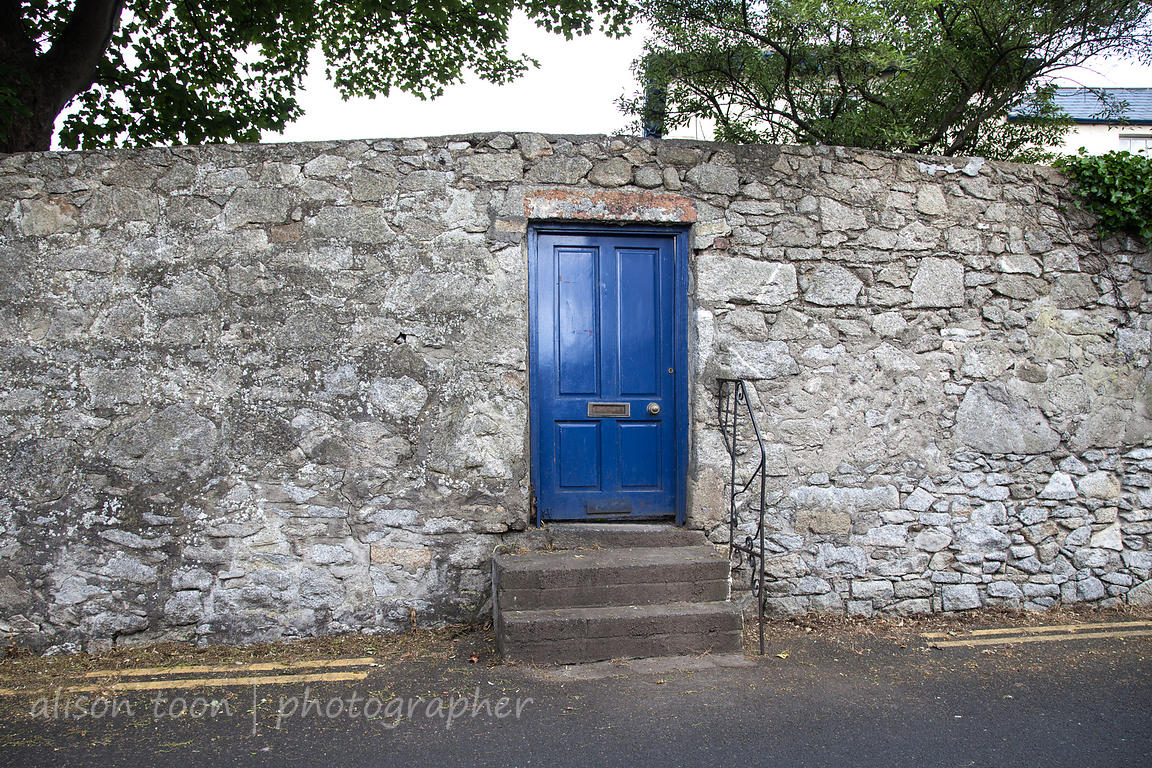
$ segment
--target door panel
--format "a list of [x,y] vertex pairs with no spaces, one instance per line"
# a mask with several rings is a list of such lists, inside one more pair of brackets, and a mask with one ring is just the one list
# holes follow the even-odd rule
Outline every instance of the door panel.
[[600,425],[594,422],[572,423],[561,422],[556,424],[557,445],[558,485],[562,489],[600,490],[600,448],[601,444]]
[[559,367],[559,393],[564,394],[596,394],[601,378],[597,339],[599,332],[598,312],[599,305],[596,287],[599,282],[597,252],[590,249],[557,248],[555,253],[557,274],[565,276],[556,285],[558,333],[557,340]]
[[622,233],[538,233],[533,252],[532,358],[533,456],[538,511],[541,519],[615,519],[673,517],[679,512],[678,443],[680,437],[677,364],[682,332],[676,317],[677,235]]
[[616,302],[619,309],[617,332],[621,362],[621,395],[648,395],[657,393],[660,379],[658,373],[660,345],[660,277],[659,250],[619,249],[619,255]]
[[642,488],[660,490],[662,478],[660,473],[662,425],[658,422],[632,422],[618,424],[620,449],[620,485],[625,488]]

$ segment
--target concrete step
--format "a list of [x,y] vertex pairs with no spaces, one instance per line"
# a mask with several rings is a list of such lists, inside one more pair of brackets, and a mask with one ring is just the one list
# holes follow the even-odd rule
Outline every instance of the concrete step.
[[498,610],[520,610],[654,604],[676,602],[709,602],[726,600],[729,595],[729,561],[711,545],[690,547],[643,547],[596,550],[575,550],[498,555],[494,558],[493,581]]
[[732,602],[716,601],[712,602],[678,602],[641,606],[619,606],[503,611],[498,612],[496,632],[498,649],[505,659],[533,663],[584,663],[620,658],[632,658],[709,653],[735,653],[742,649],[742,614]]
[[703,532],[661,523],[642,524],[638,523],[550,523],[540,528],[530,529],[508,543],[521,549],[532,550],[555,550],[633,547],[668,547],[699,546],[707,543]]

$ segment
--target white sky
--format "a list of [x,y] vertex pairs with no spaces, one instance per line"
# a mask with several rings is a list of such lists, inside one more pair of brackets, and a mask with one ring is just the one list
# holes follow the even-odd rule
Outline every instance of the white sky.
[[507,86],[497,86],[476,80],[447,88],[443,96],[426,102],[403,93],[376,100],[357,98],[345,102],[324,78],[322,58],[315,56],[300,100],[306,114],[281,135],[265,133],[263,141],[290,141],[427,136],[496,131],[580,134],[585,133],[610,134],[622,132],[631,120],[616,108],[614,101],[632,87],[631,61],[638,55],[643,41],[639,35],[615,40],[599,33],[566,41],[562,36],[549,34],[519,16],[510,27],[509,50],[534,56],[542,65]]
[[[264,133],[264,142],[427,136],[495,131],[527,131],[574,134],[590,133],[609,134],[623,132],[631,119],[619,112],[615,102],[625,92],[631,93],[633,82],[630,65],[643,45],[640,32],[619,40],[596,34],[570,41],[544,32],[520,16],[510,27],[510,51],[533,55],[542,65],[507,86],[496,86],[475,80],[447,88],[443,96],[428,103],[402,93],[378,100],[354,99],[344,102],[324,77],[322,59],[315,57],[300,100],[306,114],[282,134]],[[1152,66],[1101,60],[1062,84],[1102,87],[1152,87]],[[676,137],[708,138],[699,127],[676,131]]]

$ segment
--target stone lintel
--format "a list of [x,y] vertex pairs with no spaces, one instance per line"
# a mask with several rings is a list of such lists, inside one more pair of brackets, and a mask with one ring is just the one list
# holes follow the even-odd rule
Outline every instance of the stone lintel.
[[653,192],[602,191],[571,189],[532,190],[525,194],[524,203],[525,215],[530,219],[562,219],[684,223],[696,222],[697,211],[692,201],[683,195]]

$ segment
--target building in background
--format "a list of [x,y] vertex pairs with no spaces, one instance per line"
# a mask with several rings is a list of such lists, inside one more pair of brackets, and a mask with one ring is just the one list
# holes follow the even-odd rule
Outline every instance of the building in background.
[[1093,154],[1124,150],[1132,152],[1152,151],[1152,88],[1058,88],[1055,97],[1056,103],[1073,121],[1074,125],[1066,135],[1060,151],[1067,154],[1074,154],[1082,147]]

